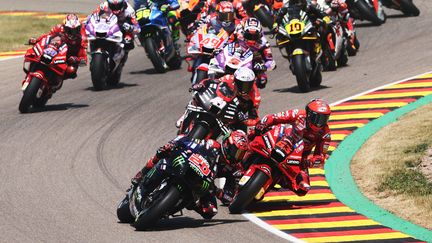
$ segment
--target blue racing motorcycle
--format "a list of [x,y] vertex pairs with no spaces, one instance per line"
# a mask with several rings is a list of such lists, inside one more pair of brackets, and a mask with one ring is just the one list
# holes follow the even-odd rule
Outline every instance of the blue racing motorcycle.
[[140,9],[136,10],[136,17],[141,29],[141,31],[138,37],[142,46],[143,46],[156,71],[163,74],[168,68],[175,69],[180,68],[182,62],[179,51],[175,48],[173,40],[171,36],[171,30],[166,18],[166,14],[154,3],[148,0],[145,4],[142,4]]

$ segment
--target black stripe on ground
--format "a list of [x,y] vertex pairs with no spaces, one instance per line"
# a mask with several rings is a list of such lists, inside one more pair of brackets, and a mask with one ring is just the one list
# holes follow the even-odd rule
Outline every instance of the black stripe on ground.
[[[418,99],[423,97],[425,96],[419,95],[415,96],[408,96],[394,97],[382,98],[378,98],[360,99],[354,99],[356,98],[349,100],[351,101],[346,101],[348,102],[365,101],[363,102],[370,101],[389,101],[393,100],[397,101],[397,100],[410,98],[414,99]],[[338,105],[344,105],[344,103],[342,103]]]
[[347,112],[364,111],[368,111],[381,110],[386,109],[391,111],[397,109],[401,107],[380,107],[378,108],[365,108],[359,109],[355,108],[351,109],[346,109],[342,110],[332,111],[332,115],[337,115],[339,111],[340,112]]
[[387,228],[387,227],[380,225],[371,225],[369,226],[358,226],[348,227],[328,228],[323,228],[303,229],[285,230],[281,230],[284,232],[290,234],[301,233],[305,233],[324,232],[337,232],[355,230],[362,230],[379,229],[383,229]]
[[422,242],[413,238],[399,238],[397,239],[386,239],[368,240],[350,241],[344,241],[347,242],[366,243],[397,243],[414,242]]
[[291,219],[295,219],[314,218],[322,218],[333,217],[346,216],[350,216],[359,215],[358,213],[354,212],[342,212],[338,213],[332,213],[318,214],[300,215],[296,215],[276,216],[264,216],[266,217],[261,216],[259,217],[260,219],[265,221],[268,220],[274,220]]

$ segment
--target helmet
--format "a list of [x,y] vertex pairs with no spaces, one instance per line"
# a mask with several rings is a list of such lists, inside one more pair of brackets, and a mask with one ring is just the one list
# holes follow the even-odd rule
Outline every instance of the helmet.
[[64,21],[63,26],[64,32],[66,37],[71,40],[78,39],[81,35],[81,24],[77,15],[75,14],[67,14]]
[[317,132],[326,125],[330,115],[331,111],[330,107],[327,102],[321,99],[312,99],[306,106],[306,123],[307,127],[311,129],[316,132]]
[[239,92],[245,94],[249,93],[252,89],[255,80],[255,76],[254,72],[250,69],[246,67],[240,67],[234,74],[234,81],[236,85]]
[[222,26],[225,27],[227,27],[234,22],[234,8],[232,3],[227,1],[222,1],[216,6],[217,16],[218,21],[220,21]]
[[126,1],[124,0],[107,0],[109,8],[113,13],[114,15],[118,15],[123,9],[126,5]]
[[243,26],[243,37],[245,41],[248,45],[254,45],[261,39],[262,35],[262,26],[259,20],[255,18],[251,17],[253,18],[248,18],[245,22]]
[[307,1],[305,0],[290,0],[289,2],[290,6],[297,6],[302,9],[306,9],[305,8],[307,5]]
[[246,133],[241,130],[236,130],[225,136],[222,141],[222,153],[228,164],[235,164],[241,161],[243,158],[245,154],[248,149],[248,139]]

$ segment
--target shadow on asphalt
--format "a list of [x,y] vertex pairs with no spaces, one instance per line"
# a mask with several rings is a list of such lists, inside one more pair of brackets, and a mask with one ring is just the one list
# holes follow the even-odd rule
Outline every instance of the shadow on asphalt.
[[125,88],[138,86],[138,84],[134,83],[131,84],[127,83],[123,83],[121,82],[114,86],[112,86],[108,85],[106,89],[98,91],[93,88],[95,87],[91,86],[86,88],[83,90],[97,92],[101,92],[109,90],[113,90]]
[[[300,93],[298,94],[304,93],[300,91],[297,85],[287,88],[275,89],[274,88],[273,92],[284,93],[289,93],[287,92],[294,93]],[[311,92],[318,90],[324,89],[331,88],[330,86],[324,86],[322,85],[318,87],[311,88]]]
[[72,109],[75,109],[87,107],[90,105],[84,104],[65,103],[61,104],[56,104],[46,105],[45,107],[39,108],[33,108],[31,111],[31,113],[45,112],[50,111],[60,111]]
[[247,219],[215,219],[208,220],[202,219],[197,219],[189,217],[183,216],[178,217],[160,220],[154,227],[150,229],[144,230],[144,232],[153,231],[160,231],[175,230],[187,228],[192,228],[211,227],[216,225],[225,224],[230,224],[242,222],[248,222]]

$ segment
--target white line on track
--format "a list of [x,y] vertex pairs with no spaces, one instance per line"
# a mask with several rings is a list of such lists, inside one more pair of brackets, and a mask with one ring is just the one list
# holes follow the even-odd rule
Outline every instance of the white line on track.
[[[245,213],[246,214],[241,214],[250,221],[264,229],[282,238],[294,243],[303,243],[305,242],[301,240],[281,231],[271,226],[263,221],[253,214]],[[423,75],[430,74],[432,71],[431,71],[420,74],[407,78],[387,84],[368,90],[363,92],[332,103],[330,106],[334,106],[344,102],[355,98],[389,86],[410,80]]]

